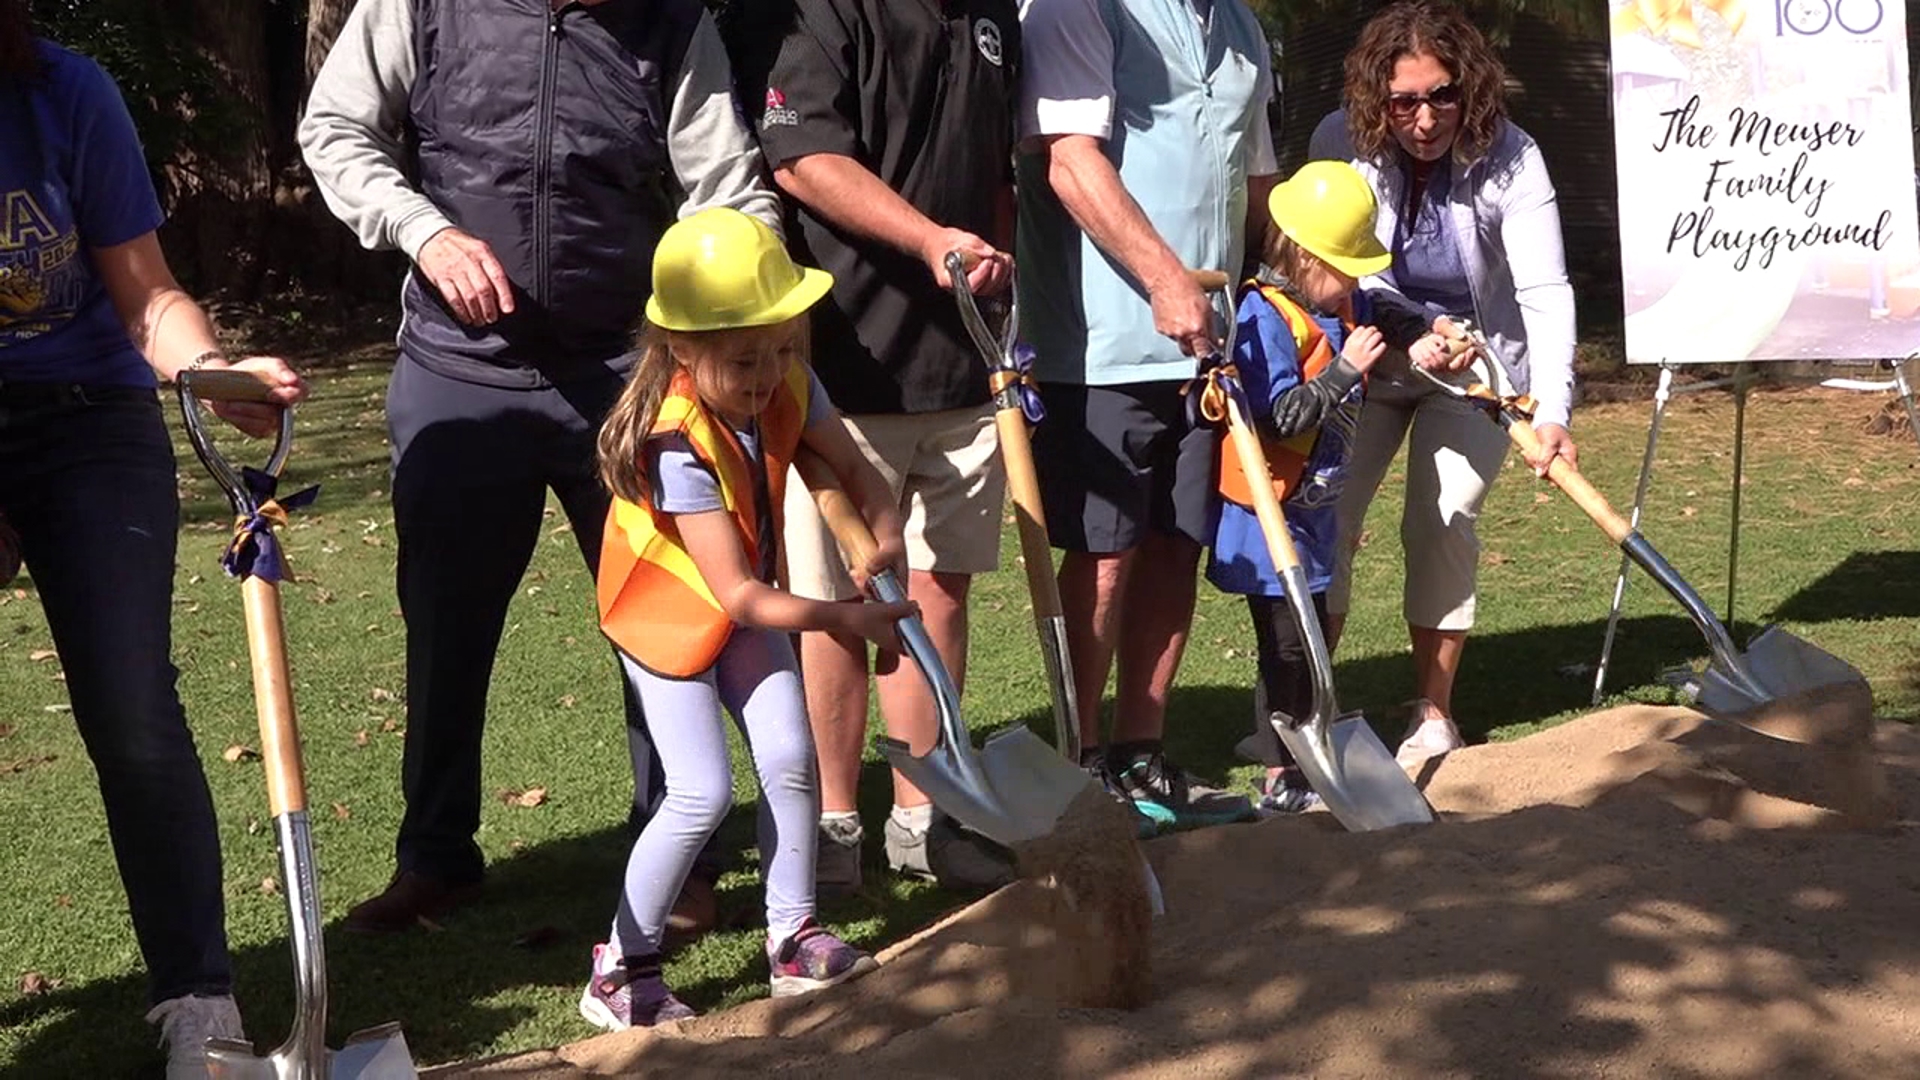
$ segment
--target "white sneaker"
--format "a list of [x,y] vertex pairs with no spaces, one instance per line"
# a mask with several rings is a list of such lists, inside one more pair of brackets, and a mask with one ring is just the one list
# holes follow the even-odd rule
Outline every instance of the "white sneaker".
[[166,1080],[207,1080],[209,1073],[205,1051],[207,1040],[214,1038],[245,1039],[241,1017],[232,996],[181,996],[161,1002],[146,1014],[146,1021],[161,1026],[161,1041],[168,1049]]
[[1415,768],[1428,758],[1445,754],[1464,746],[1464,740],[1453,720],[1439,711],[1430,700],[1422,698],[1409,703],[1411,717],[1407,731],[1396,752],[1396,761],[1404,768]]

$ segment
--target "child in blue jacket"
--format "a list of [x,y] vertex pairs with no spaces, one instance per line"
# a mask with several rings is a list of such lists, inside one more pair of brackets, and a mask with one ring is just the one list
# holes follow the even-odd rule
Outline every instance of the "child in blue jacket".
[[[1336,515],[1362,399],[1364,376],[1385,354],[1390,342],[1373,320],[1387,321],[1398,345],[1420,354],[1442,346],[1417,319],[1398,318],[1398,309],[1375,310],[1357,279],[1386,270],[1392,257],[1375,236],[1376,199],[1363,177],[1345,162],[1311,161],[1270,193],[1268,203],[1272,221],[1263,277],[1245,285],[1239,300],[1234,361],[1259,428],[1292,538],[1301,557],[1323,634],[1328,630],[1325,596],[1335,562]],[[1239,754],[1269,766],[1259,805],[1266,812],[1294,813],[1312,808],[1319,800],[1270,723],[1275,712],[1303,718],[1312,708],[1312,681],[1304,644],[1263,539],[1237,460],[1222,440],[1221,493],[1207,576],[1217,588],[1246,596],[1257,642],[1254,733],[1238,745]]]

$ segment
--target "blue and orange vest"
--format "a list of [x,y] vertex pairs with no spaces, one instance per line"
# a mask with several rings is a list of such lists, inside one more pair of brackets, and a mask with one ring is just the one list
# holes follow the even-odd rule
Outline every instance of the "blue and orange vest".
[[[1323,330],[1296,301],[1275,285],[1250,280],[1247,285],[1258,287],[1260,294],[1284,317],[1297,348],[1302,382],[1313,379],[1332,364],[1337,355]],[[1276,496],[1283,504],[1297,486],[1322,432],[1317,428],[1283,439],[1263,427],[1260,434]],[[1247,508],[1252,506],[1252,489],[1228,438],[1218,440],[1218,489],[1222,497]],[[1355,327],[1350,299],[1336,313],[1349,332]]]
[[[729,640],[734,625],[707,585],[681,539],[672,515],[655,510],[649,501],[637,504],[616,497],[609,510],[596,582],[601,628],[617,647],[654,673],[679,679],[695,676],[711,667]],[[811,381],[805,364],[793,363],[780,390],[758,418],[761,464],[765,471],[768,506],[759,506],[753,469],[734,430],[701,404],[684,369],[675,375],[648,436],[683,435],[695,454],[717,477],[723,505],[733,516],[750,566],[761,565],[759,515],[772,514],[775,538],[780,535],[785,478],[800,441],[808,410]]]

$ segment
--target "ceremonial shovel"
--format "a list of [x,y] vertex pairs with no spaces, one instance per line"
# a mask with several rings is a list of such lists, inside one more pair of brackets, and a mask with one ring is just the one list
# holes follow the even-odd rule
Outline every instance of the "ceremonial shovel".
[[1340,714],[1335,693],[1331,659],[1313,606],[1308,581],[1271,482],[1267,456],[1250,419],[1250,408],[1231,362],[1237,326],[1228,277],[1216,272],[1196,271],[1193,276],[1202,288],[1220,292],[1227,300],[1226,352],[1203,362],[1202,378],[1212,385],[1203,389],[1202,413],[1213,412],[1209,419],[1224,419],[1254,501],[1254,509],[1271,558],[1283,582],[1287,601],[1307,649],[1313,684],[1313,709],[1303,718],[1275,712],[1269,721],[1331,813],[1350,831],[1367,831],[1435,821],[1433,808],[1359,712]]
[[[1703,598],[1655,548],[1564,458],[1554,457],[1547,477],[1576,503],[1621,550],[1679,602],[1705,638],[1710,654],[1708,667],[1682,683],[1682,693],[1709,715],[1785,741],[1836,746],[1858,743],[1870,737],[1873,722],[1871,690],[1861,672],[1843,660],[1778,627],[1766,627],[1741,651]],[[1503,370],[1482,333],[1456,319],[1462,333],[1452,346],[1458,352],[1471,348],[1480,354],[1469,369],[1476,381],[1465,388],[1446,381],[1414,364],[1412,369],[1448,394],[1477,405],[1506,430],[1513,443],[1525,454],[1538,454],[1540,444],[1531,424],[1531,400],[1507,394]]]
[[286,1043],[262,1058],[244,1041],[213,1039],[207,1043],[208,1071],[213,1080],[414,1080],[417,1074],[399,1024],[391,1023],[354,1033],[337,1053],[326,1048],[327,990],[321,917],[299,733],[292,698],[278,581],[282,571],[272,528],[302,497],[290,497],[283,506],[272,494],[291,445],[292,412],[282,409],[277,440],[265,469],[236,471],[209,441],[200,402],[270,402],[270,386],[245,371],[210,370],[182,373],[177,386],[188,435],[198,457],[226,493],[239,521],[227,566],[241,581],[263,762],[289,914],[296,986],[294,1019]]
[[[1071,803],[1094,782],[1090,774],[1066,760],[1025,726],[1014,726],[994,734],[976,752],[961,715],[958,691],[919,617],[912,615],[899,621],[897,631],[905,651],[926,678],[935,699],[939,728],[932,750],[916,758],[908,744],[886,736],[875,740],[887,762],[959,823],[1010,849],[1053,832]],[[824,460],[803,447],[793,465],[813,496],[820,513],[854,568],[867,565],[877,545],[866,523]],[[871,577],[868,590],[882,603],[907,603],[906,591],[893,571],[884,571]],[[1141,862],[1156,915],[1164,910],[1156,877],[1143,858]]]
[[1080,754],[1080,720],[1060,595],[1054,573],[1046,522],[1027,426],[1045,417],[1038,393],[1028,382],[1031,359],[1017,343],[1017,307],[1009,299],[1002,333],[996,341],[967,283],[967,271],[977,259],[957,251],[946,255],[946,267],[964,325],[989,369],[996,402],[996,425],[1014,511],[1029,592],[1051,692],[1057,748],[1063,758],[1078,765]]

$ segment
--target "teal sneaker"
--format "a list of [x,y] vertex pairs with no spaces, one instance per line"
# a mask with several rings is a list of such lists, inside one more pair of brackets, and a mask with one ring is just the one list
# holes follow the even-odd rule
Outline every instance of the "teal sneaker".
[[1257,816],[1249,797],[1206,784],[1168,760],[1162,749],[1132,754],[1131,760],[1111,761],[1109,766],[1117,792],[1132,801],[1136,810],[1149,819],[1161,830],[1182,830],[1254,820]]

